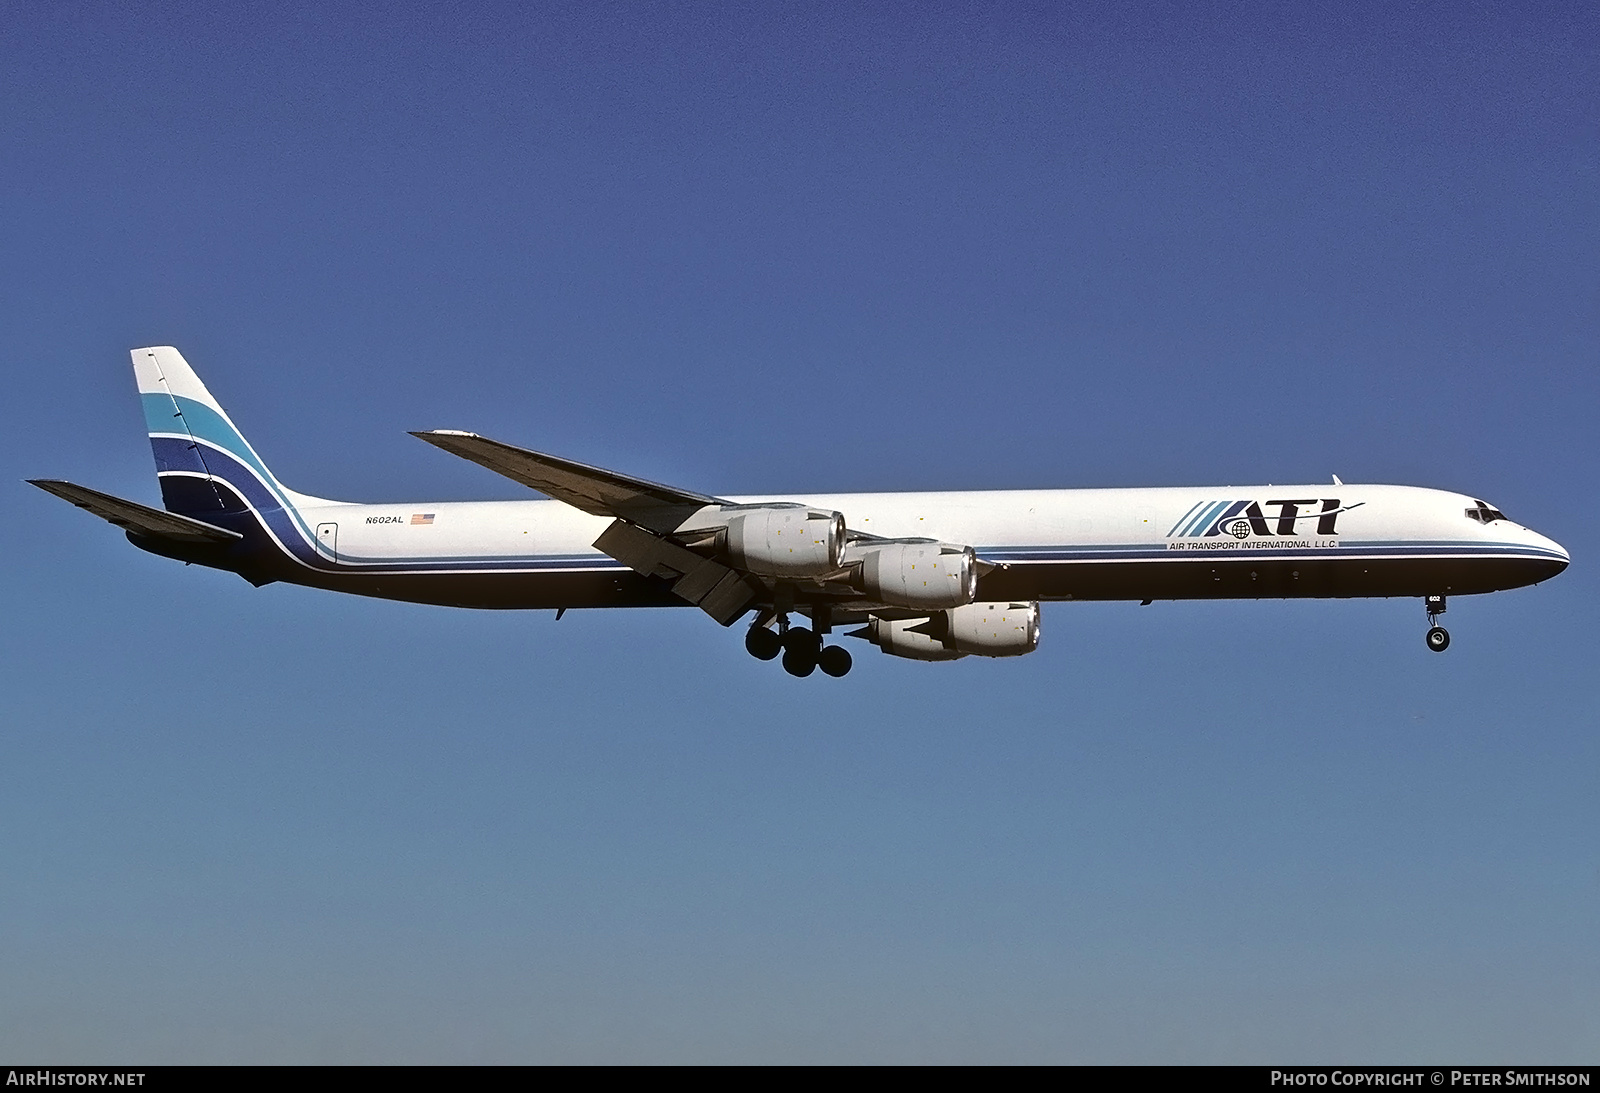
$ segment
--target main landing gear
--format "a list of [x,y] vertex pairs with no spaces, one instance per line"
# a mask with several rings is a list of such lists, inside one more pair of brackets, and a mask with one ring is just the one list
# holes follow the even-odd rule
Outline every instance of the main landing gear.
[[1443,595],[1425,597],[1425,604],[1430,625],[1426,638],[1426,643],[1429,649],[1435,652],[1444,652],[1450,644],[1450,636],[1447,630],[1437,624],[1437,618],[1446,612],[1446,601]]
[[846,675],[852,667],[852,658],[848,650],[836,645],[824,646],[822,635],[803,627],[789,627],[785,616],[779,616],[779,632],[772,631],[760,618],[747,632],[745,642],[747,651],[759,660],[772,660],[782,654],[782,665],[788,673],[797,677],[809,677],[818,667],[826,675],[837,678]]

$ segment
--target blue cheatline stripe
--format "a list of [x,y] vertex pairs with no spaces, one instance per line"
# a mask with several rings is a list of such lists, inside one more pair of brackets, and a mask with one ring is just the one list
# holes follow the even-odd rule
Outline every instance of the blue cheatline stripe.
[[1372,548],[1420,548],[1474,552],[1495,551],[1509,551],[1538,554],[1555,558],[1563,558],[1562,553],[1546,548],[1517,542],[1488,542],[1452,540],[1346,540],[1347,547]]
[[1195,504],[1184,516],[1179,519],[1168,532],[1166,537],[1170,538],[1177,533],[1179,527],[1185,523],[1197,510],[1207,503],[1202,501]]
[[1512,543],[1480,543],[1441,541],[1401,543],[1346,543],[1339,548],[1295,547],[1287,546],[1270,549],[1226,549],[1213,551],[1153,550],[1141,545],[1095,547],[1090,548],[1038,546],[1023,548],[975,547],[980,557],[996,561],[1050,562],[1140,560],[1232,562],[1319,559],[1346,562],[1405,557],[1513,557],[1565,561],[1561,554],[1543,548]]

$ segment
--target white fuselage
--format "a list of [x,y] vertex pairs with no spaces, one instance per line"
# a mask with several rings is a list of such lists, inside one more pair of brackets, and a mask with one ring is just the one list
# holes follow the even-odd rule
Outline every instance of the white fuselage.
[[[985,559],[1012,553],[1196,552],[1228,558],[1244,554],[1259,557],[1315,551],[1346,558],[1394,555],[1397,550],[1425,548],[1432,554],[1480,553],[1486,548],[1567,557],[1566,551],[1547,537],[1507,519],[1482,524],[1463,515],[1477,503],[1465,495],[1414,487],[1381,485],[1299,486],[943,492],[731,497],[734,503],[796,502],[846,513],[851,528],[887,538],[921,537],[973,545]],[[553,500],[373,504],[330,503],[298,509],[307,527],[336,524],[335,560],[353,568],[409,562],[497,561],[513,567],[519,560],[567,559],[605,564],[607,560],[592,544],[610,521]],[[1268,535],[1178,535],[1176,524],[1198,504],[1232,498],[1321,500],[1333,494],[1343,504],[1332,534],[1317,535],[1317,508],[1303,505],[1290,534],[1279,534],[1281,506],[1265,508]]]
[[[1507,519],[1478,520],[1469,514],[1487,508],[1470,496],[1402,485],[1318,485],[811,495],[728,499],[751,504],[793,501],[843,513],[851,529],[886,538],[925,538],[973,546],[981,559],[1001,567],[985,579],[987,598],[1077,599],[1468,594],[1532,583],[1561,571],[1569,557],[1554,541]],[[300,536],[315,549],[316,582],[388,597],[500,607],[486,578],[615,572],[621,567],[592,546],[610,521],[552,500],[381,504],[316,503],[296,507]],[[540,594],[517,590],[503,606],[564,605],[553,583]],[[639,601],[619,594],[573,596],[572,607]],[[459,595],[446,589],[450,574],[478,577],[475,591]],[[284,544],[303,559],[303,544]],[[365,589],[359,574],[381,582]]]

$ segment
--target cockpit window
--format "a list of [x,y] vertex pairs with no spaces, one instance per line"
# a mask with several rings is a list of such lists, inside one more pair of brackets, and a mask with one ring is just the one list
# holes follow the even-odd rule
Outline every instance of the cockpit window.
[[1494,521],[1507,519],[1503,513],[1480,500],[1475,500],[1475,507],[1466,509],[1465,514],[1469,518],[1486,525]]

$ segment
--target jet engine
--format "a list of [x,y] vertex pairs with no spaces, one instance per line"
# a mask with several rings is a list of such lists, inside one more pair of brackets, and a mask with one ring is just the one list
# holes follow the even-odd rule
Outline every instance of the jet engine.
[[1040,613],[1038,602],[974,603],[936,614],[927,619],[893,620],[872,617],[865,628],[851,635],[864,637],[889,655],[928,661],[954,660],[969,654],[992,657],[1021,656],[1037,648],[1040,632]]
[[938,610],[971,604],[976,595],[978,575],[977,557],[971,547],[928,540],[891,540],[860,543],[851,548],[844,563],[855,566],[849,582],[867,598],[896,607],[918,610]]
[[845,522],[841,513],[810,508],[797,503],[747,507],[724,506],[706,510],[678,529],[679,535],[713,531],[733,567],[758,575],[787,578],[819,577],[839,570],[845,543]]
[[964,652],[991,657],[1019,656],[1037,649],[1040,633],[1040,608],[1037,601],[1029,602],[975,603],[943,613],[929,620],[930,632],[947,644]]

